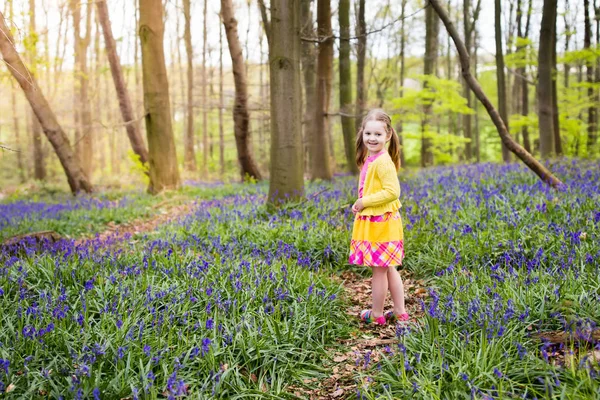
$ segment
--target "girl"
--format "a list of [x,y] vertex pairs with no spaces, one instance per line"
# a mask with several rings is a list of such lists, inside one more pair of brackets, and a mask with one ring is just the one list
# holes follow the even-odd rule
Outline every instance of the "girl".
[[[382,109],[373,109],[364,118],[356,139],[356,163],[361,168],[357,200],[352,207],[352,211],[356,215],[353,227],[349,263],[359,265],[372,267],[372,309],[361,311],[360,317],[362,321],[384,325],[387,319],[396,319],[406,321],[410,318],[405,309],[403,281],[395,267],[401,265],[404,255],[402,222],[399,212],[401,205],[399,200],[400,188],[397,173],[400,164],[399,151],[399,140],[391,125],[391,118]],[[383,308],[388,289],[391,293],[395,309],[384,314]],[[390,142],[387,153],[386,142]]]

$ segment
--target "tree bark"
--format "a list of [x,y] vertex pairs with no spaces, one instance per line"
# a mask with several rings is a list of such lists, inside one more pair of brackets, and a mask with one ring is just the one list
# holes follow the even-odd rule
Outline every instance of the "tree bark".
[[233,113],[234,123],[234,132],[242,181],[248,176],[258,180],[262,179],[260,172],[252,156],[250,148],[250,119],[248,109],[248,95],[247,82],[242,51],[237,32],[237,21],[235,18],[231,0],[221,0],[221,11],[232,62],[232,68],[234,77],[235,91],[235,100]]
[[88,3],[86,7],[86,18],[85,23],[86,31],[85,36],[81,36],[81,10],[82,4],[75,0],[70,0],[69,4],[73,18],[74,30],[75,62],[75,89],[77,93],[75,97],[75,110],[78,126],[75,147],[83,168],[87,176],[92,177],[93,159],[93,131],[91,117],[91,108],[88,94],[89,88],[89,82],[87,60],[87,54],[91,38],[91,20],[92,6]]
[[300,0],[272,0],[271,7],[272,18],[271,29],[271,39],[269,43],[270,83],[271,103],[271,155],[270,182],[268,199],[270,203],[276,204],[298,198],[303,196],[304,192],[302,142],[301,137],[301,117],[302,103],[301,99],[300,40]]
[[184,156],[184,164],[187,171],[196,171],[196,159],[194,147],[194,121],[193,98],[193,50],[191,38],[191,3],[190,5],[191,0],[183,0],[184,17],[185,21],[184,36],[187,58],[187,99],[186,116]]
[[149,168],[150,180],[148,191],[155,194],[167,189],[175,189],[179,187],[180,183],[172,126],[168,84],[164,53],[164,28],[162,4],[161,0],[139,0],[139,34],[141,46],[145,115],[145,119],[149,153]]
[[[204,0],[203,9],[203,19],[204,23],[203,28],[203,43],[202,66],[202,102],[203,146],[203,154],[204,170],[208,172],[209,154],[211,145],[212,147],[211,139],[208,127],[208,110],[207,83],[208,85],[207,76],[207,54],[208,46],[207,39],[208,41],[207,24],[208,26],[207,17],[207,8],[208,10],[207,0]],[[237,30],[236,35],[237,37]],[[237,87],[236,92],[237,94]]]
[[317,7],[317,34],[319,41],[317,63],[317,78],[314,120],[314,127],[312,131],[310,170],[311,179],[318,179],[331,180],[333,176],[329,151],[330,147],[329,138],[329,120],[328,115],[331,91],[331,86],[333,67],[333,36],[331,22],[331,7],[330,0],[318,0]]
[[[314,127],[313,117],[315,113],[316,101],[316,48],[314,43],[309,41],[302,41],[301,46],[302,56],[302,68],[304,83],[304,116],[302,125],[303,127],[303,136],[304,154],[308,156],[305,161],[305,165],[310,165],[307,163],[314,158],[312,154],[312,143]],[[301,33],[302,37],[314,37],[314,30],[313,15],[311,11],[311,6],[312,0],[300,0],[301,4]]]
[[219,24],[219,110],[218,114],[219,122],[219,151],[220,169],[221,177],[224,177],[225,173],[225,166],[224,149],[225,145],[224,138],[224,123],[223,119],[224,97],[224,87],[223,82],[224,78],[223,69],[223,28],[221,24]]
[[354,130],[355,126],[354,119],[349,115],[353,112],[352,95],[351,66],[350,57],[350,0],[340,0],[339,5],[340,43],[339,58],[340,108],[345,151],[346,159],[348,167],[348,171],[354,175],[358,174],[358,170],[355,159],[355,144],[356,134]]
[[428,0],[443,22],[448,32],[451,36],[457,48],[462,69],[462,74],[469,84],[474,93],[486,109],[498,131],[501,138],[508,148],[545,182],[553,187],[558,187],[564,184],[518,144],[512,138],[499,114],[485,94],[477,81],[470,73],[470,63],[468,53],[455,28],[438,0]]
[[554,28],[554,32],[552,50],[552,106],[553,128],[553,136],[555,152],[556,156],[562,156],[563,152],[560,131],[560,126],[558,106],[558,102],[557,83],[558,79],[557,62],[557,50],[556,52],[557,40],[556,17],[555,15]]
[[[586,148],[588,157],[592,154],[596,139],[596,134],[598,121],[597,108],[597,104],[591,104],[588,110],[588,122],[587,127],[588,131]],[[589,0],[584,0],[584,49],[590,49],[592,40],[592,27],[590,11],[590,4]],[[595,95],[595,91],[593,87],[594,79],[594,63],[591,59],[586,62],[586,79],[588,86],[587,94],[589,103],[593,100]]]
[[28,101],[58,157],[65,172],[72,193],[76,194],[81,191],[92,192],[92,186],[78,162],[71,148],[68,140],[40,89],[35,78],[23,63],[16,50],[13,46],[14,40],[10,31],[6,25],[4,16],[0,11],[0,33],[0,51],[8,68],[23,90]]
[[17,165],[19,172],[20,183],[24,183],[26,181],[25,170],[22,153],[20,139],[20,128],[19,119],[17,115],[16,98],[16,91],[13,83],[11,80],[11,108],[13,120],[13,127],[15,135],[15,143],[16,149]]
[[[405,63],[406,41],[405,16],[406,10],[407,0],[402,0],[401,7],[401,15],[402,21],[401,21],[400,44],[400,86],[399,97],[402,98],[404,94],[404,84],[406,69]],[[403,138],[403,127],[402,118],[399,118],[396,125],[396,132],[398,136],[400,147],[400,165],[403,166],[405,165],[405,156]]]
[[[426,21],[425,55],[424,58],[424,75],[436,75],[437,54],[438,48],[439,24],[439,19],[431,7],[427,7],[425,15]],[[421,122],[421,166],[425,167],[433,165],[434,160],[433,155],[431,139],[429,136],[429,128],[432,111],[432,107],[431,103],[426,103],[423,108],[423,118]],[[427,81],[424,83],[424,90],[428,87]]]
[[552,102],[552,47],[554,43],[554,34],[556,27],[556,14],[557,0],[544,0],[543,11],[540,34],[540,40],[538,56],[538,75],[537,96],[538,104],[539,126],[540,153],[542,158],[548,158],[553,156],[556,151],[554,144]]
[[[520,106],[521,104],[521,113],[525,118],[529,112],[529,89],[526,77],[527,69],[523,66],[517,69],[517,79],[520,81],[519,86],[521,97]],[[522,7],[521,0],[518,0],[517,9],[517,34],[522,39],[526,39],[529,35],[529,30],[532,4],[532,0],[529,0],[529,5],[527,11],[527,20],[525,28],[523,30],[522,21]],[[526,151],[531,153],[531,148],[528,128],[525,124],[521,130],[523,145]],[[519,51],[523,48],[521,47],[516,50]]]
[[358,0],[358,10],[356,18],[356,26],[357,46],[356,50],[357,54],[357,75],[356,79],[357,85],[356,109],[355,113],[356,117],[355,124],[355,130],[357,133],[360,129],[362,122],[363,115],[367,99],[367,93],[365,87],[365,70],[366,58],[367,40],[365,14],[365,0]]
[[[509,130],[507,104],[505,68],[502,39],[501,14],[501,0],[495,0],[495,32],[496,54],[496,62],[497,84],[498,96],[499,112],[507,130]],[[501,142],[503,162],[507,163],[511,161],[509,149]]]
[[116,44],[112,31],[106,0],[100,0],[96,2],[98,18],[102,28],[107,55],[116,92],[123,121],[125,125],[126,132],[133,150],[143,164],[148,163],[148,152],[143,141],[139,120],[135,119],[135,114],[126,85],[119,57],[117,53]]

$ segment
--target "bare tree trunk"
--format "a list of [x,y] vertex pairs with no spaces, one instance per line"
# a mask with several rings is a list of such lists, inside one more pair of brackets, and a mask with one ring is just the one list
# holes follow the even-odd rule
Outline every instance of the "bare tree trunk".
[[223,119],[224,97],[223,78],[224,80],[223,67],[223,28],[220,23],[219,28],[219,114],[219,151],[220,167],[221,177],[224,177],[225,173],[225,166],[224,149],[225,145],[224,140],[224,123]]
[[[477,163],[481,163],[481,149],[479,115],[479,102],[475,101],[473,105],[474,113],[474,133],[475,147],[474,149],[475,153],[475,159]],[[474,29],[473,44],[473,75],[475,80],[479,79],[478,78],[478,32],[477,28]]]
[[[517,78],[519,82],[519,86],[521,97],[520,103],[521,107],[521,115],[527,116],[529,112],[529,89],[526,77],[527,69],[524,66],[517,68]],[[526,15],[527,15],[527,20],[525,28],[524,30],[522,26],[522,14],[521,0],[518,0],[517,7],[517,30],[518,36],[522,39],[526,39],[529,35],[529,30],[532,4],[532,0],[529,0],[529,4]],[[526,151],[532,153],[529,137],[528,127],[524,125],[521,130],[523,145]],[[519,51],[523,48],[521,47],[516,50]]]
[[26,181],[25,171],[20,140],[20,128],[19,119],[17,115],[16,98],[16,91],[13,83],[11,80],[11,108],[13,119],[13,127],[15,135],[15,141],[17,161],[17,165],[19,172],[20,182],[23,183]]
[[[305,161],[305,165],[308,166],[310,161],[315,158],[312,154],[312,145],[314,126],[313,118],[315,113],[316,101],[316,49],[314,43],[307,41],[302,41],[302,67],[304,82],[304,103],[303,134],[304,154],[308,156]],[[310,8],[312,0],[300,0],[301,4],[301,33],[303,37],[314,37],[314,29],[313,16]]]
[[123,121],[125,125],[126,132],[133,150],[143,164],[148,163],[148,152],[143,141],[139,120],[135,119],[135,114],[126,85],[119,57],[117,53],[116,44],[112,32],[107,6],[105,0],[100,0],[96,2],[98,19],[102,27],[106,51],[116,92]]
[[[431,7],[427,7],[425,16],[426,20],[425,54],[424,59],[424,75],[436,75],[436,70],[438,46],[439,26],[439,19]],[[424,115],[421,124],[421,166],[425,167],[433,165],[433,155],[431,139],[429,136],[430,132],[430,120],[433,106],[429,103],[424,105],[423,109]],[[425,89],[428,85],[426,81],[424,87]]]
[[[502,39],[501,14],[501,0],[495,0],[495,32],[496,54],[496,63],[497,81],[498,95],[499,113],[507,129],[509,131],[507,105],[506,89],[505,74],[505,68]],[[502,150],[502,157],[504,162],[507,163],[511,161],[510,153],[506,146],[501,142]]]
[[149,193],[158,193],[166,189],[174,189],[179,187],[180,183],[172,126],[168,84],[163,45],[164,35],[163,10],[161,0],[139,0],[140,19],[139,24],[139,33],[141,45],[144,95],[145,117],[149,154],[149,165],[150,183],[148,189]]
[[[204,0],[203,15],[204,26],[203,27],[203,44],[202,67],[202,104],[203,142],[203,155],[204,171],[208,173],[208,163],[210,146],[211,146],[208,128],[208,115],[207,110],[208,106],[207,95],[207,67],[206,69],[207,60],[206,56],[207,52],[207,0]],[[236,30],[237,28],[237,21],[236,23]],[[235,33],[237,35],[237,29]]]
[[[402,98],[404,94],[404,84],[406,69],[405,61],[406,41],[405,17],[406,11],[407,0],[402,0],[401,7],[401,15],[402,21],[401,21],[400,44],[400,88],[399,97]],[[398,136],[400,147],[400,165],[403,166],[405,165],[405,155],[403,139],[403,127],[402,118],[399,118],[396,125],[396,131]]]
[[552,98],[552,47],[554,43],[554,34],[556,27],[556,14],[557,0],[544,0],[543,11],[540,34],[540,40],[538,56],[538,74],[537,97],[538,101],[540,152],[542,158],[548,158],[555,154],[554,138],[553,131]]
[[[30,118],[32,131],[33,154],[34,174],[34,179],[39,180],[46,180],[46,172],[44,156],[42,145],[41,127],[33,111],[28,111],[28,117]],[[36,0],[29,0],[29,45],[28,58],[31,65],[33,77],[37,76],[37,48],[38,36],[36,30]],[[10,5],[12,15],[12,1]]]
[[558,81],[557,60],[557,50],[556,52],[557,40],[556,17],[555,15],[554,32],[552,50],[552,106],[553,128],[553,136],[555,151],[557,156],[562,156],[563,152],[560,132],[558,104],[557,81]]
[[11,73],[21,86],[28,101],[58,157],[64,170],[72,192],[75,194],[81,191],[92,192],[92,186],[78,162],[72,151],[68,140],[41,91],[34,77],[23,63],[16,50],[13,46],[14,40],[10,31],[6,25],[4,16],[0,11],[0,32],[4,32],[0,37],[0,51]]
[[186,170],[191,171],[196,171],[196,163],[194,147],[194,121],[193,98],[193,50],[191,38],[191,10],[190,0],[183,0],[184,20],[185,18],[184,38],[187,57],[187,104],[186,113],[184,162]]
[[75,66],[76,89],[77,93],[76,100],[76,106],[80,135],[77,139],[76,146],[81,163],[86,175],[91,177],[93,165],[93,131],[91,117],[91,111],[88,93],[89,87],[89,82],[87,60],[87,54],[91,38],[91,21],[92,5],[88,3],[86,7],[86,19],[85,21],[86,33],[82,38],[80,25],[81,21],[81,8],[82,4],[75,0],[70,0],[69,4],[73,18],[74,28],[75,62]]
[[356,19],[356,36],[358,37],[356,50],[357,54],[357,77],[356,79],[357,85],[356,112],[355,129],[357,133],[360,129],[367,98],[367,93],[365,87],[365,70],[366,58],[367,40],[365,14],[365,0],[358,0],[358,7]]
[[271,164],[270,181],[268,201],[275,204],[299,198],[304,194],[301,118],[302,104],[301,98],[300,41],[300,0],[272,0],[271,5],[272,21],[270,31],[269,50],[271,106]]
[[329,134],[329,121],[328,114],[331,91],[331,86],[333,67],[333,36],[331,22],[331,7],[330,0],[318,0],[317,7],[317,35],[320,39],[318,48],[317,69],[317,87],[315,103],[314,125],[311,142],[312,149],[311,153],[310,170],[311,179],[318,179],[331,180],[333,176],[329,151],[330,151]]
[[428,0],[443,22],[448,32],[451,36],[457,48],[462,69],[462,74],[469,84],[474,93],[486,109],[496,127],[501,138],[508,148],[545,182],[553,187],[563,186],[563,183],[518,144],[514,140],[510,135],[499,114],[495,109],[483,91],[476,79],[474,79],[470,72],[470,63],[468,54],[456,30],[442,6],[439,4],[438,0]]
[[235,101],[233,115],[235,128],[234,129],[236,144],[240,166],[240,172],[242,180],[248,176],[260,180],[261,175],[252,156],[250,149],[250,119],[248,109],[248,95],[247,82],[242,51],[237,32],[237,21],[235,18],[231,0],[221,0],[221,11],[225,30],[231,56],[235,87]]
[[355,126],[354,119],[350,116],[352,112],[352,96],[350,50],[350,0],[340,0],[339,5],[340,43],[339,58],[340,108],[345,151],[348,171],[353,174],[358,174],[358,170],[355,159],[355,142],[356,134],[354,130]]
[[[470,57],[472,49],[472,43],[471,45],[473,31],[471,21],[470,5],[471,1],[463,1],[463,24],[465,47]],[[472,158],[472,136],[471,115],[467,113],[462,115],[463,135],[468,140],[465,144],[465,158],[467,162],[470,162]],[[467,101],[467,106],[472,107],[471,91],[465,79],[462,80],[463,88],[463,95]]]

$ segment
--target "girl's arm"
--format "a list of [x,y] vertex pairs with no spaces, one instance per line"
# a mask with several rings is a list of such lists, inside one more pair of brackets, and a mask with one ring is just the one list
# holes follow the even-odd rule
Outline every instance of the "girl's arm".
[[382,184],[382,190],[362,198],[362,204],[364,208],[380,206],[398,199],[400,195],[400,187],[397,172],[393,163],[391,162],[386,162],[376,166],[378,167],[376,173]]

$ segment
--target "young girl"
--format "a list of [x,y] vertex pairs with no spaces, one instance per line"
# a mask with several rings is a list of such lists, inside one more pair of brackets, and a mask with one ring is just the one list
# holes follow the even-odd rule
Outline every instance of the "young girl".
[[[365,116],[356,140],[356,159],[358,167],[361,168],[357,200],[351,208],[356,217],[354,222],[349,260],[350,264],[372,267],[372,309],[360,311],[360,319],[368,323],[373,322],[383,326],[388,319],[398,319],[405,322],[410,318],[405,309],[403,282],[396,267],[402,264],[404,254],[402,221],[398,210],[402,206],[399,200],[400,188],[397,173],[400,163],[398,138],[392,127],[390,118],[383,110],[373,109]],[[391,293],[395,309],[384,314],[383,308],[388,289]],[[390,143],[386,152],[386,142]]]

